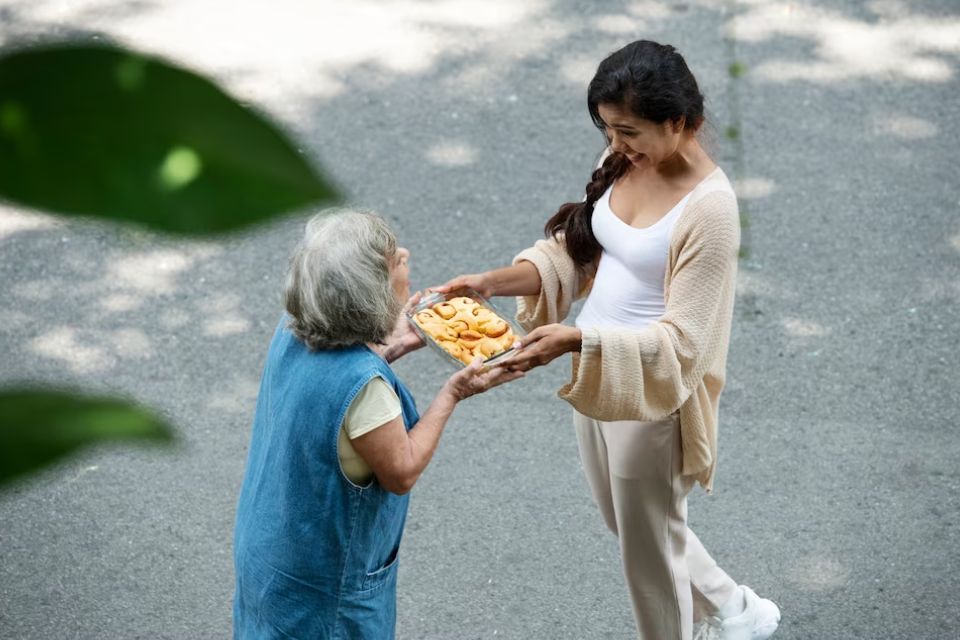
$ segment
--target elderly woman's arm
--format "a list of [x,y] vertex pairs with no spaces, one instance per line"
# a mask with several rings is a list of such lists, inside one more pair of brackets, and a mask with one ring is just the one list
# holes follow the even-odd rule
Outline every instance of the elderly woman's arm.
[[416,425],[408,433],[400,416],[351,441],[354,450],[369,465],[381,486],[390,492],[402,495],[410,491],[428,464],[438,445],[441,434],[456,406],[460,401],[491,388],[522,376],[519,372],[512,372],[498,366],[485,371],[479,361],[451,376]]

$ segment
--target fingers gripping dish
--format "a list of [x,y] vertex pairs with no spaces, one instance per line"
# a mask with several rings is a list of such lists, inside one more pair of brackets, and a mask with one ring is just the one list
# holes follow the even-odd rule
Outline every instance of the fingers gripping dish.
[[447,353],[464,364],[469,364],[478,356],[486,360],[510,350],[518,338],[510,325],[488,306],[479,296],[475,298],[465,295],[460,296],[438,301],[427,301],[412,314],[411,319],[425,334]]

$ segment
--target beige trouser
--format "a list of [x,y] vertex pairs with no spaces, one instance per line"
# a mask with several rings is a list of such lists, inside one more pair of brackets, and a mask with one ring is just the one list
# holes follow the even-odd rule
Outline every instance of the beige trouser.
[[595,500],[607,525],[618,536],[625,575],[640,636],[644,640],[690,640],[694,619],[713,613],[735,593],[736,583],[718,566],[686,524],[686,497],[694,483],[690,477],[681,475],[681,448],[678,415],[651,422],[628,421],[604,422],[589,418],[575,411],[574,420],[583,466]]

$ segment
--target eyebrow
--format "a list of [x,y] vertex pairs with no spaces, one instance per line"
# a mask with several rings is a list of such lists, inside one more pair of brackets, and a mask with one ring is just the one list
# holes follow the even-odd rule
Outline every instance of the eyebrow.
[[625,130],[636,131],[638,130],[630,125],[615,123],[608,123],[601,119],[605,126],[618,129]]

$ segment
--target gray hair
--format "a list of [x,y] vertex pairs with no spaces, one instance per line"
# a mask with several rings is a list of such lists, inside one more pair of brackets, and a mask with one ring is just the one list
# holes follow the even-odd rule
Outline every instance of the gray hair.
[[285,286],[285,306],[291,318],[288,326],[294,334],[312,350],[341,347],[370,342],[382,344],[392,331],[402,307],[402,302],[397,300],[389,280],[389,263],[396,255],[396,239],[385,220],[374,213],[343,209],[334,209],[321,212],[308,220],[304,237],[293,254]]

